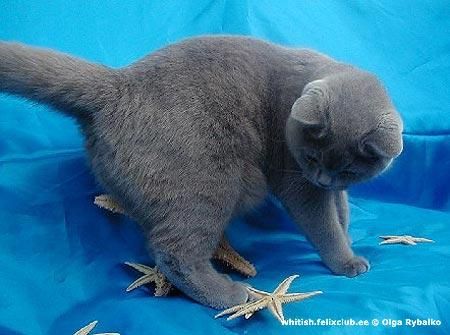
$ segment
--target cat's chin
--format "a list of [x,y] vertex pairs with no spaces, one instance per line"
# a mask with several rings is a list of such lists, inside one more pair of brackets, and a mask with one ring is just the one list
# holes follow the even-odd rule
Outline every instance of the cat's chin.
[[349,187],[347,186],[335,186],[337,187],[333,187],[332,190],[339,191],[344,191]]
[[314,181],[309,180],[312,184],[319,188],[331,191],[342,191],[347,189],[348,187],[349,186],[339,185],[333,185],[327,186],[321,185],[321,184]]

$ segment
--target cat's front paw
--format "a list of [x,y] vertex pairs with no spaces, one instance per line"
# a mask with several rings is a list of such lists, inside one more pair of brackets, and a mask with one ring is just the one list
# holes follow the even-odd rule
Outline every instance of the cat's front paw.
[[340,266],[334,272],[339,275],[344,275],[348,277],[354,277],[366,272],[370,270],[370,265],[368,261],[364,258],[359,256],[354,256],[349,260],[344,263]]

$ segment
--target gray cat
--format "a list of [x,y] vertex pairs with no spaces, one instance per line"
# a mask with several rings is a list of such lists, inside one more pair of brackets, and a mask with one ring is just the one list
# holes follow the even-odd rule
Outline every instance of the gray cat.
[[176,287],[198,302],[217,308],[222,308],[245,302],[248,298],[246,287],[217,272],[210,263],[210,259],[230,220],[259,206],[270,190],[278,197],[318,251],[324,263],[336,274],[352,277],[369,270],[369,262],[353,253],[348,235],[348,210],[346,189],[349,185],[366,180],[381,173],[402,150],[402,122],[381,84],[375,76],[310,50],[286,48],[251,38],[218,36],[193,38],[166,47],[123,69],[115,70],[52,51],[16,44],[0,42],[0,91],[21,96],[49,105],[77,119],[85,138],[90,164],[99,182],[141,225],[159,268]]

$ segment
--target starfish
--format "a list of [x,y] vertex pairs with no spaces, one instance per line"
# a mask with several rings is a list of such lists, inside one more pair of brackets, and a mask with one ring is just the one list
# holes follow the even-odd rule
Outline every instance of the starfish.
[[[99,321],[94,321],[77,331],[74,335],[89,335],[89,334],[96,326],[98,322]],[[102,333],[100,334],[91,334],[94,335],[121,335],[118,333]]]
[[172,285],[162,273],[155,267],[151,267],[141,264],[126,262],[125,264],[129,266],[142,273],[143,275],[127,287],[126,292],[129,292],[133,290],[146,284],[153,283],[155,284],[155,289],[154,296],[167,296],[172,288]]
[[241,316],[243,316],[247,319],[251,317],[256,312],[265,308],[268,308],[271,313],[283,324],[285,321],[281,304],[304,300],[313,296],[323,293],[322,291],[316,291],[304,293],[286,293],[293,280],[299,276],[297,275],[292,275],[281,282],[275,290],[271,293],[255,289],[251,287],[247,287],[251,296],[257,299],[255,300],[229,308],[221,312],[214,317],[217,318],[229,314],[227,320],[231,320]]
[[215,252],[212,257],[214,259],[220,261],[234,270],[248,277],[254,277],[257,272],[253,265],[234,250],[226,239],[227,238],[223,237],[218,246]]
[[113,198],[108,195],[104,194],[98,196],[96,196],[94,200],[94,205],[95,203],[98,207],[106,209],[114,213],[122,214],[126,214],[124,210]]
[[415,245],[421,242],[426,242],[431,243],[435,241],[429,239],[423,238],[414,237],[409,235],[404,235],[398,236],[393,235],[389,236],[381,236],[379,237],[385,240],[379,243],[380,245],[389,244],[396,244]]

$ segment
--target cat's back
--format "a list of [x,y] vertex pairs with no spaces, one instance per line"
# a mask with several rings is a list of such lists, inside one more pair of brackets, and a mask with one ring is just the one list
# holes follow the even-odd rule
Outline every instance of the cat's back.
[[[260,100],[268,88],[272,69],[278,67],[276,63],[281,62],[284,49],[273,44],[249,37],[215,36],[206,36],[186,39],[163,48],[152,53],[123,70],[124,75],[135,91],[141,91],[144,95],[149,94],[153,98],[166,98],[170,95],[175,95],[180,99],[205,96],[214,97],[217,101],[221,97],[240,96],[244,95],[251,98],[258,94]],[[170,101],[163,101],[163,103],[170,103]]]
[[219,36],[191,38],[168,46],[153,53],[122,70],[126,84],[123,89],[123,95],[117,108],[109,113],[99,113],[98,124],[107,126],[108,130],[104,137],[119,133],[124,133],[126,129],[133,129],[133,135],[127,130],[127,136],[133,138],[139,134],[145,134],[154,138],[161,138],[164,142],[170,138],[171,144],[176,142],[187,151],[198,152],[199,147],[204,148],[210,145],[211,137],[207,133],[215,133],[235,144],[237,139],[255,135],[256,128],[262,124],[266,107],[270,81],[272,60],[282,48],[266,42],[251,38]]
[[282,48],[260,40],[243,37],[232,37],[221,36],[192,38],[163,48],[122,70],[124,81],[122,95],[114,105],[110,106],[94,117],[93,142],[98,143],[96,151],[100,151],[107,147],[116,155],[117,151],[147,155],[160,156],[171,148],[180,155],[187,156],[192,160],[201,160],[213,151],[224,159],[237,150],[244,156],[251,157],[261,151],[263,144],[264,113],[268,96],[271,60]]
[[172,67],[178,70],[178,66],[182,66],[186,72],[193,72],[198,69],[206,70],[211,69],[219,70],[225,66],[227,70],[231,70],[233,65],[237,67],[244,66],[244,62],[248,66],[257,66],[262,65],[271,66],[270,62],[280,58],[288,50],[277,45],[261,40],[255,38],[240,36],[205,36],[189,38],[167,46],[152,53],[133,64],[125,70],[136,75],[150,71],[154,69],[166,70]]

